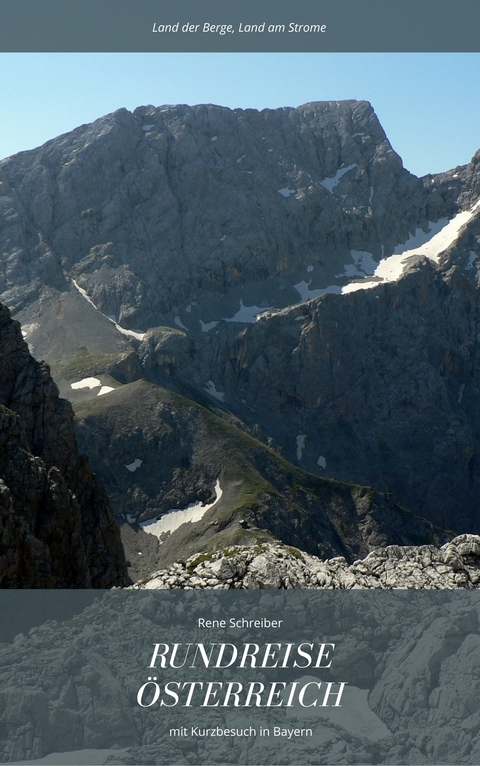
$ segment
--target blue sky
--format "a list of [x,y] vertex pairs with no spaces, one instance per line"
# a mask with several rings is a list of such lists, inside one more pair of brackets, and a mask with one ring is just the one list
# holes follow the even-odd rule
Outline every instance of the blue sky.
[[297,105],[315,100],[365,99],[371,102],[395,150],[400,154],[406,167],[417,175],[445,170],[467,162],[480,146],[480,54],[321,54],[179,54],[22,54],[4,54],[0,55],[0,158],[37,146],[49,139],[121,107],[132,109],[142,104],[215,103],[234,108],[272,108]]

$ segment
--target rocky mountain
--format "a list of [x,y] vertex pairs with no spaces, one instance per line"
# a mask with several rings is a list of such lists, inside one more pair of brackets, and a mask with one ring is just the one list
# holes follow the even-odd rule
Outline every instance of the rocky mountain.
[[409,546],[392,545],[375,548],[365,557],[349,564],[343,556],[323,560],[292,547],[269,543],[246,547],[238,546],[207,554],[198,554],[161,571],[152,573],[135,584],[134,589],[162,590],[177,589],[291,589],[302,588],[325,589],[423,589],[477,589],[480,582],[480,536],[462,534],[440,548],[431,545]]
[[[275,539],[322,557],[340,554],[352,561],[378,544],[445,543],[448,528],[458,534],[478,531],[479,491],[478,285],[480,153],[467,166],[419,179],[406,171],[368,102],[320,102],[276,110],[231,110],[211,105],[142,107],[131,113],[123,109],[36,148],[0,162],[0,299],[10,306],[33,352],[49,362],[62,394],[71,399],[77,414],[78,438],[113,499],[133,573],[140,576],[196,552]],[[406,524],[400,506],[412,511]]]
[[[378,546],[387,544],[412,545],[424,543],[440,544],[453,535],[399,506],[391,497],[376,492],[369,486],[354,486],[315,476],[291,464],[274,450],[205,407],[163,388],[141,380],[121,387],[109,394],[76,405],[80,449],[91,452],[94,471],[103,477],[114,506],[130,523],[122,525],[122,535],[133,580],[140,579],[155,569],[195,553],[221,549],[231,545],[255,545],[279,540],[320,557],[342,555],[351,561]],[[189,521],[189,504],[197,504],[196,516]]]
[[259,423],[259,435],[280,445],[286,458],[319,475],[373,486],[379,490],[392,492],[399,502],[435,523],[459,532],[479,528],[479,419],[478,294],[475,272],[449,260],[440,269],[425,257],[412,263],[399,281],[340,295],[331,294],[287,309],[245,327],[232,324],[221,326],[217,333],[193,340],[186,333],[148,334],[138,352],[151,378],[168,386],[166,371],[172,380],[183,384],[183,390],[209,391],[222,398],[222,405],[252,427]]
[[73,424],[73,412],[69,403],[58,396],[58,391],[45,364],[38,363],[30,354],[17,322],[12,321],[7,308],[0,307],[0,588],[70,588],[109,587],[126,584],[126,568],[124,554],[108,497],[90,469],[88,458],[78,455]]
[[299,299],[294,284],[308,277],[313,287],[342,270],[346,261],[353,270],[351,251],[370,251],[374,260],[392,252],[396,244],[408,238],[409,232],[444,214],[445,204],[455,211],[455,200],[444,201],[433,185],[429,190],[402,167],[369,103],[349,101],[306,104],[296,109],[234,111],[216,106],[140,107],[133,114],[124,109],[49,142],[39,149],[6,159],[0,165],[4,267],[0,289],[4,301],[16,312],[44,296],[46,286],[62,293],[78,284],[102,314],[115,317],[123,328],[144,330],[175,319],[195,325],[236,315],[240,299],[250,307],[256,297],[259,306],[286,305]]

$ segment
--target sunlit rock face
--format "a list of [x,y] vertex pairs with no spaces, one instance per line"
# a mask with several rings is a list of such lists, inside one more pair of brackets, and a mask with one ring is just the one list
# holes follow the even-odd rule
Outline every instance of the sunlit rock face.
[[45,286],[62,291],[76,283],[104,315],[113,317],[126,329],[146,328],[169,321],[199,330],[213,321],[235,317],[241,306],[282,307],[299,299],[300,294],[335,283],[335,275],[362,275],[367,267],[390,252],[416,228],[438,218],[444,202],[435,188],[428,189],[405,169],[390,144],[370,104],[360,101],[310,103],[300,107],[271,110],[232,110],[212,105],[140,107],[133,114],[123,109],[0,163],[0,200],[4,210],[1,245],[7,265],[0,283],[3,300],[16,312],[39,296]]
[[[155,538],[136,529],[128,558],[149,563],[135,569],[139,576],[192,552],[199,541],[214,547],[248,538],[257,543],[268,533],[313,553],[329,557],[333,552],[366,553],[364,529],[352,549],[352,520],[345,513],[334,545],[320,535],[320,489],[297,492],[296,470],[394,495],[386,505],[399,503],[413,513],[400,543],[433,542],[431,526],[418,538],[418,518],[458,534],[477,531],[480,518],[479,493],[478,287],[480,155],[465,166],[419,179],[408,172],[390,144],[370,104],[362,101],[331,101],[273,110],[232,110],[210,105],[147,107],[115,112],[35,149],[0,161],[1,248],[0,297],[21,323],[32,353],[50,363],[62,395],[70,397],[78,415],[78,437],[111,496],[116,514],[127,524],[155,522],[163,513],[213,502],[217,480],[227,490],[220,503],[200,518],[175,528],[158,548]],[[235,430],[235,462],[224,449],[225,434],[204,419],[207,410]],[[389,514],[382,521],[383,544],[398,542],[397,529]],[[279,456],[271,463],[242,439],[246,433]],[[226,503],[233,538],[219,540]],[[306,525],[293,523],[295,502],[308,509]],[[257,473],[246,483],[244,465]]]

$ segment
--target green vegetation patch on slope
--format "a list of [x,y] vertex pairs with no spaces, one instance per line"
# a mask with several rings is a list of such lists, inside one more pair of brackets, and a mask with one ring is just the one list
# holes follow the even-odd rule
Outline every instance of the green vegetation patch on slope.
[[108,374],[121,383],[132,382],[140,377],[140,373],[137,356],[134,351],[124,351],[116,353],[100,354],[91,354],[85,346],[81,346],[75,355],[64,364],[57,367],[57,377],[67,380],[79,379],[102,374]]
[[215,483],[218,479],[223,493],[219,501],[196,522],[184,524],[166,535],[158,549],[155,567],[165,566],[174,560],[235,545],[253,545],[275,539],[323,558],[340,554],[353,561],[378,545],[433,543],[445,542],[449,534],[403,510],[389,497],[376,492],[371,488],[354,486],[314,476],[292,465],[276,452],[198,403],[142,380],[121,387],[107,396],[77,405],[77,425],[81,449],[89,453],[94,467],[106,484],[119,516],[140,522],[155,518],[174,508],[181,509],[194,502],[213,503]]

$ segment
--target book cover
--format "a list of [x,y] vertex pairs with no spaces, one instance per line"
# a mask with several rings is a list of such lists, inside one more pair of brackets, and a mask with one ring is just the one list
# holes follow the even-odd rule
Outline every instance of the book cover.
[[32,2],[2,1],[1,64],[5,90],[0,163],[0,759],[2,763],[71,764],[478,764],[478,537],[478,277],[480,180],[475,89],[479,74],[476,4],[363,2],[231,3]]

